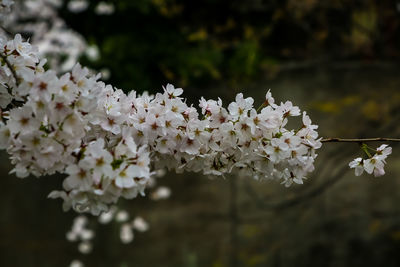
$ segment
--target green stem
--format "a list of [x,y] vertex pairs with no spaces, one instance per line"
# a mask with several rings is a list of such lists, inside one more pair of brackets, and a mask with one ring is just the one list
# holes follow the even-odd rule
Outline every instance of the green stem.
[[361,148],[366,154],[370,159],[371,157],[373,156],[369,153],[367,144],[363,143],[361,146]]

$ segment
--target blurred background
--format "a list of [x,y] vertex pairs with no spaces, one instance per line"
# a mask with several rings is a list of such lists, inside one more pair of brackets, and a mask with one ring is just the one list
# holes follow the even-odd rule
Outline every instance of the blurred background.
[[[226,106],[240,92],[255,99],[255,106],[261,104],[269,88],[277,102],[289,100],[309,113],[322,137],[400,137],[400,1],[299,0],[228,0],[213,0],[193,1],[164,0],[64,1],[51,0],[38,2],[53,5],[58,17],[87,43],[76,60],[96,71],[102,71],[104,81],[124,90],[159,92],[168,83],[184,88],[186,100],[196,106],[201,95],[208,99],[221,97]],[[388,158],[385,176],[378,178],[366,175],[356,177],[348,167],[349,162],[362,154],[358,145],[327,143],[320,149],[315,170],[304,185],[287,188],[275,183],[258,182],[238,177],[212,178],[190,173],[180,174],[169,173],[158,180],[158,184],[170,188],[172,196],[162,201],[150,201],[147,197],[119,203],[133,216],[140,215],[149,223],[149,231],[135,234],[134,242],[126,245],[120,242],[118,224],[99,225],[93,217],[89,224],[96,232],[92,253],[85,255],[80,254],[75,243],[68,242],[65,237],[76,214],[62,212],[60,200],[50,200],[46,198],[50,191],[60,188],[62,177],[27,178],[22,180],[6,174],[12,169],[6,153],[2,152],[0,188],[0,266],[68,266],[73,259],[79,259],[87,266],[212,266],[216,267],[233,266],[400,266],[400,145],[392,144],[394,153]],[[19,20],[19,23],[32,23],[41,17]],[[40,23],[49,24],[53,22],[46,17]],[[23,36],[33,37],[28,29]]]

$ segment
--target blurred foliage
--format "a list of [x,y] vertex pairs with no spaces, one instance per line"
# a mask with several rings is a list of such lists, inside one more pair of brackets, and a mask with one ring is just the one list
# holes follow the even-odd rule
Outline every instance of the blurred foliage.
[[108,67],[112,73],[111,82],[119,87],[133,89],[152,89],[169,82],[182,86],[192,85],[203,86],[220,81],[235,86],[240,82],[252,80],[277,70],[277,66],[291,60],[314,60],[319,58],[341,60],[353,59],[364,60],[399,59],[400,35],[399,11],[394,1],[367,0],[363,1],[337,0],[318,1],[314,0],[251,0],[247,1],[233,0],[207,0],[201,1],[181,0],[108,0],[116,6],[116,12],[110,16],[98,16],[93,12],[98,1],[90,1],[90,6],[84,13],[72,14],[64,8],[62,14],[69,25],[82,34],[91,42],[98,45],[102,56],[98,62],[91,62],[83,59],[83,63],[97,69]]

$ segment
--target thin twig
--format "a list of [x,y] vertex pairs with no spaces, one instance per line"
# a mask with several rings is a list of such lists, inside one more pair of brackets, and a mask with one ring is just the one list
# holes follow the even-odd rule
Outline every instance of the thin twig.
[[17,86],[19,86],[19,79],[15,71],[15,70],[12,65],[8,60],[7,56],[1,53],[0,52],[0,57],[3,59],[7,66],[10,70],[15,80]]
[[15,34],[4,27],[0,25],[0,28],[7,34],[11,37],[15,35]]
[[321,142],[326,142],[324,143],[333,142],[358,142],[356,143],[365,142],[372,142],[381,141],[396,142],[400,142],[400,138],[385,138],[380,137],[376,138],[326,138],[321,140]]

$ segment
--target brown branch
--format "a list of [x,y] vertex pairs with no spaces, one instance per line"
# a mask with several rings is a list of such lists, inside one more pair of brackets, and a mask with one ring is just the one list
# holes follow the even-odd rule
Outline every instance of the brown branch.
[[321,140],[321,142],[325,143],[332,142],[358,142],[356,143],[369,142],[385,141],[392,142],[400,142],[400,138],[385,138],[379,137],[377,138],[336,138],[326,138]]
[[15,71],[15,70],[12,65],[8,60],[7,55],[5,55],[1,53],[0,52],[0,57],[3,59],[7,66],[10,70],[15,80],[17,86],[19,86],[19,80],[18,76]]

